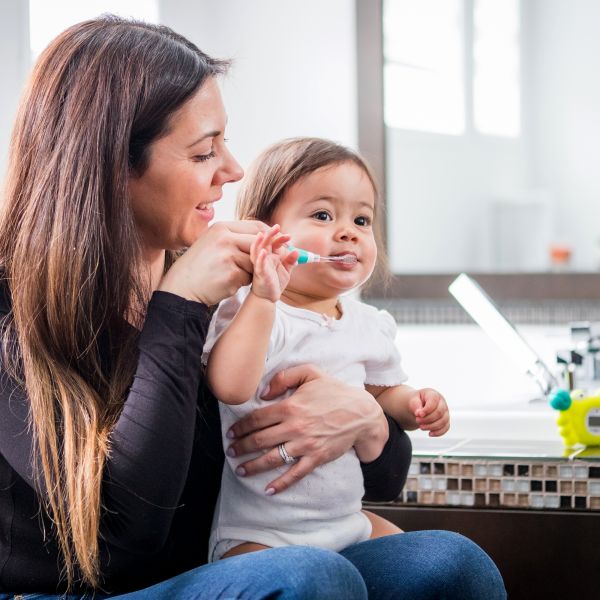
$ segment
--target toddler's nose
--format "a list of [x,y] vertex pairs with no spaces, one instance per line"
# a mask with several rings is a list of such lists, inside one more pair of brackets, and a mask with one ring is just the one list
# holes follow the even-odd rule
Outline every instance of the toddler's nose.
[[357,239],[357,235],[353,228],[349,227],[341,227],[337,233],[337,238],[342,241],[353,241]]

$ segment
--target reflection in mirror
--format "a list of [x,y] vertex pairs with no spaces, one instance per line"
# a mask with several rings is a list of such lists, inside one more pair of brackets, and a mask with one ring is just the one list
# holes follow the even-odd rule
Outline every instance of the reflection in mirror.
[[597,271],[600,267],[600,96],[600,2],[592,0],[383,0],[383,62],[386,151],[385,165],[388,224],[387,242],[394,273]]

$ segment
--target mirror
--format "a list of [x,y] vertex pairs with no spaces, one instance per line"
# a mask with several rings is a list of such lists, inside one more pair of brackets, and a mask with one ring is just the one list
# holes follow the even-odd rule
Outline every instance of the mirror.
[[[386,0],[364,3],[357,1],[359,53],[359,88],[382,91],[378,94],[359,93],[359,144],[384,178],[387,214],[387,245],[393,271],[398,274],[499,273],[597,272],[600,268],[600,40],[600,4],[594,0]],[[381,137],[377,138],[374,108],[378,102]],[[380,58],[375,58],[371,46],[379,37]],[[381,77],[367,71],[366,63]]]

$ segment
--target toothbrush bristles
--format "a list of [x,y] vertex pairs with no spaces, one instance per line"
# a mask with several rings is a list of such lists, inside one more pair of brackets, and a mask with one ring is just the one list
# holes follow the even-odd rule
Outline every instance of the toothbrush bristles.
[[329,261],[339,262],[345,264],[353,264],[357,262],[357,257],[351,254],[345,254],[347,255],[335,256],[327,257]]

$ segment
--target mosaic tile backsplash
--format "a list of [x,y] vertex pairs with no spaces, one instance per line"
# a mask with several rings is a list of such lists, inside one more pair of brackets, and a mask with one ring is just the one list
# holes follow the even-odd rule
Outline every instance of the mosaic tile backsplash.
[[[542,325],[557,324],[566,324],[573,321],[600,321],[600,304],[597,300],[581,301],[570,300],[540,301],[522,301],[497,301],[498,306],[505,317],[515,324],[538,324]],[[472,324],[472,319],[457,302],[450,298],[437,300],[431,299],[372,298],[366,296],[365,301],[379,308],[384,308],[390,312],[399,324],[439,323],[444,324]]]
[[462,440],[449,441],[422,439],[413,441],[413,458],[404,490],[396,502],[411,505],[495,508],[556,509],[600,511],[600,448],[567,450],[559,443],[541,442]]

